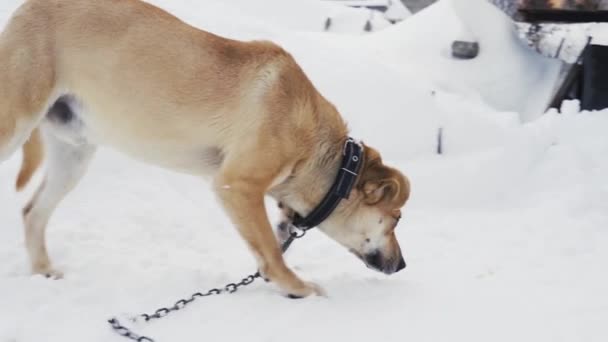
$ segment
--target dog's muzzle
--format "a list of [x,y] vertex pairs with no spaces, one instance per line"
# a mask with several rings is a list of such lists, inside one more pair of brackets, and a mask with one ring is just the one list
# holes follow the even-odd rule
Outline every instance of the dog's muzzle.
[[406,267],[406,263],[401,255],[397,258],[388,258],[384,257],[380,251],[377,250],[370,253],[366,254],[362,256],[357,253],[355,253],[366,265],[368,268],[387,274],[392,274],[400,271]]

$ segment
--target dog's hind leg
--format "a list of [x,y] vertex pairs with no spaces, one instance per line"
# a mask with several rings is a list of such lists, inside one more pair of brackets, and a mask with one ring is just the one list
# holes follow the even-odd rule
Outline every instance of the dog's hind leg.
[[24,14],[35,5],[28,1],[9,22],[0,36],[0,162],[6,159],[26,141],[33,129],[37,127],[46,111],[56,86],[55,73],[55,61],[53,44],[53,38],[44,27],[49,16],[42,13],[39,17],[34,17],[35,11]]
[[85,144],[77,145],[64,141],[48,132],[45,137],[45,147],[48,152],[47,173],[44,181],[29,204],[23,210],[25,229],[25,235],[26,245],[30,260],[32,272],[36,274],[42,274],[49,277],[59,278],[63,275],[52,267],[48,256],[45,238],[45,232],[48,220],[59,203],[77,184],[84,174],[96,149],[95,145]]

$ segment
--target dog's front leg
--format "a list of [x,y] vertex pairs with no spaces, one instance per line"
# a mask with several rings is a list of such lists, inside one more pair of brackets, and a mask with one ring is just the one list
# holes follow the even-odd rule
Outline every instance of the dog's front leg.
[[277,284],[284,292],[293,297],[304,297],[313,294],[322,295],[320,287],[312,283],[302,281],[293,271],[286,266],[281,251],[274,235],[265,209],[264,198],[265,191],[268,185],[262,179],[240,173],[225,172],[220,176],[216,178],[215,187],[223,206],[256,257],[258,262],[258,266],[262,276]]

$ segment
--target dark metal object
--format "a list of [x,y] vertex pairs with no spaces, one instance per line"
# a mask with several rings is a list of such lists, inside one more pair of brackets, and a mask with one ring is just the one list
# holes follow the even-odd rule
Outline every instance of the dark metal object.
[[565,38],[562,38],[554,56],[554,58],[558,59],[561,53],[565,40]]
[[128,328],[122,325],[121,324],[116,318],[111,318],[113,319],[108,320],[108,322],[112,327],[113,330],[120,335],[124,337],[135,341],[142,342],[154,342],[154,340],[145,336],[142,336],[138,335],[132,331]]
[[608,22],[608,10],[575,10],[553,9],[543,9],[521,8],[518,11],[523,21],[532,23],[539,22],[551,22],[574,23],[601,22]]
[[592,37],[588,37],[587,43],[577,59],[577,61],[571,65],[566,75],[559,88],[556,92],[548,107],[549,108],[560,108],[562,102],[569,97],[568,95],[574,91],[572,98],[580,98],[581,93],[580,80],[582,72],[582,58],[590,44]]
[[473,42],[463,41],[457,40],[452,43],[452,56],[456,58],[463,59],[472,59],[478,56],[480,48],[478,42]]
[[583,54],[582,90],[581,103],[581,109],[586,110],[600,110],[608,108],[608,46],[596,45],[589,45],[585,50]]
[[[141,319],[147,322],[165,317],[171,313],[177,311],[184,309],[188,305],[200,298],[214,295],[227,294],[231,294],[236,292],[242,287],[249,285],[262,276],[259,271],[247,276],[240,281],[235,283],[230,283],[221,288],[212,288],[205,293],[197,292],[193,294],[187,299],[179,299],[173,306],[160,308],[152,314],[145,313],[137,316],[131,319],[134,323]],[[123,325],[118,319],[114,317],[108,320],[108,322],[116,333],[128,339],[139,342],[155,342],[155,340],[146,336],[140,335]],[[284,253],[290,246],[295,239],[302,238],[310,228],[300,228],[290,225],[288,238],[281,244],[281,249]]]
[[443,153],[443,128],[441,127],[438,128],[437,139],[437,153],[438,155],[442,155]]
[[332,19],[331,17],[327,17],[325,21],[324,27],[324,31],[327,32],[329,31],[332,25]]
[[554,108],[559,109],[563,101],[567,99],[579,98],[581,91],[579,84],[580,77],[582,72],[582,67],[579,63],[575,63],[570,65],[569,69],[561,85],[558,89],[553,98],[549,104],[548,108]]

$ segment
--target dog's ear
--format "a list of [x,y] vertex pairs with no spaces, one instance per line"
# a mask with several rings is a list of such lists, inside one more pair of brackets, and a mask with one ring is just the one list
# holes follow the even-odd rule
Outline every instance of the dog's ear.
[[363,187],[363,191],[365,198],[365,202],[371,205],[376,204],[382,201],[394,202],[396,199],[400,191],[400,185],[396,180],[392,179],[383,179],[379,181],[369,181],[365,183]]
[[381,157],[377,151],[365,145],[364,163],[358,184],[358,188],[364,194],[364,202],[369,205],[374,205],[383,202],[395,208],[399,208],[403,206],[409,197],[410,191],[410,187],[408,179],[399,171],[383,164]]

